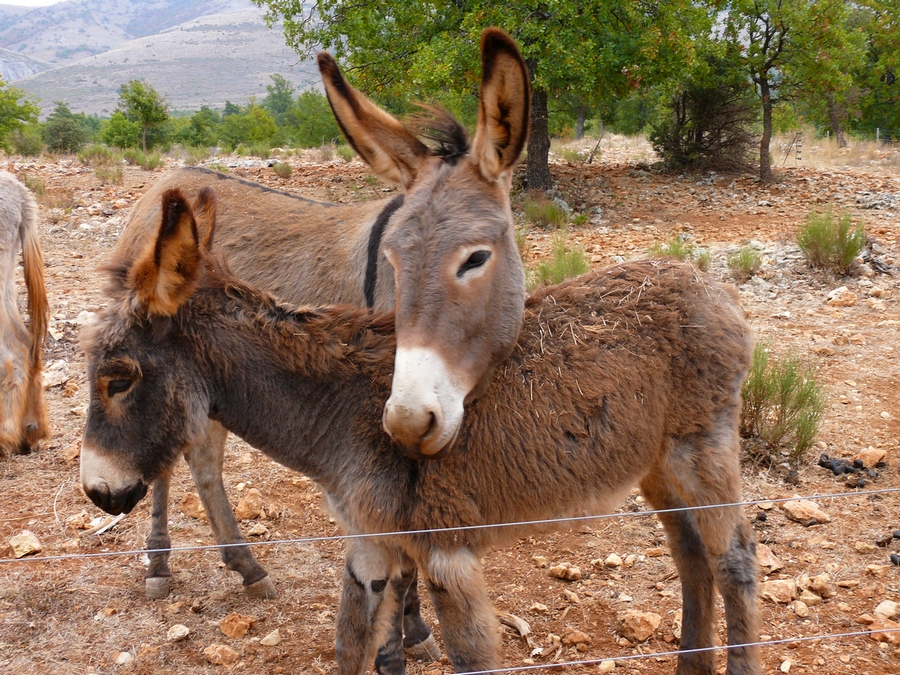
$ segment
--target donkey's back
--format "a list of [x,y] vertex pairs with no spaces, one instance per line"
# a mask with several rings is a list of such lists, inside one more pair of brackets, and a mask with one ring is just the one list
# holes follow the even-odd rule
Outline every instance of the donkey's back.
[[[162,194],[176,186],[187,195],[194,196],[204,186],[216,190],[218,215],[215,236],[215,247],[224,253],[230,267],[237,276],[290,302],[306,303],[315,298],[316,304],[340,304],[365,305],[364,280],[367,263],[368,232],[390,199],[351,205],[325,203],[203,168],[189,167],[173,172],[161,180],[143,196],[135,206],[117,246],[115,259],[132,261],[155,236],[161,220]],[[393,274],[388,270],[376,269],[375,307],[390,308],[394,301]],[[379,268],[386,263],[378,261]]]

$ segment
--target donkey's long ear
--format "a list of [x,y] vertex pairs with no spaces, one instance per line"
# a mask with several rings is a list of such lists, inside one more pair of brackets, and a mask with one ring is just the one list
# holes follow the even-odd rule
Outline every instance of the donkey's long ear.
[[429,155],[429,148],[420,141],[394,117],[380,108],[346,82],[332,56],[326,52],[319,52],[318,63],[329,102],[338,123],[346,138],[363,160],[367,162],[375,173],[385,181],[399,184],[405,188],[409,187],[423,162]]
[[177,187],[166,191],[162,197],[162,220],[157,237],[137,259],[129,273],[129,285],[135,293],[136,299],[149,314],[168,316],[174,315],[195,289],[200,274],[201,260],[196,223],[187,200]]
[[502,30],[488,27],[482,34],[481,46],[482,56],[482,87],[479,105],[479,116],[472,153],[479,165],[482,174],[489,180],[511,182],[512,170],[518,160],[528,136],[530,119],[531,89],[527,67],[514,41]]
[[201,247],[204,251],[209,252],[212,248],[216,227],[217,201],[216,193],[212,187],[208,186],[204,186],[199,190],[195,199],[193,210],[195,217],[195,221],[199,221],[204,224]]

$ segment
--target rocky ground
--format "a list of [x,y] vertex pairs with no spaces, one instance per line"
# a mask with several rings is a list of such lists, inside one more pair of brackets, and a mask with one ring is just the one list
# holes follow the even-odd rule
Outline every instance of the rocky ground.
[[[891,564],[891,553],[900,554],[900,492],[900,463],[898,383],[899,274],[883,273],[862,262],[844,279],[808,269],[793,239],[809,211],[829,205],[863,219],[871,239],[871,255],[886,266],[900,265],[900,163],[896,152],[873,152],[862,161],[814,162],[779,169],[778,181],[763,187],[751,175],[661,175],[636,159],[651,157],[647,149],[605,140],[601,162],[554,163],[557,196],[589,221],[570,229],[570,239],[584,246],[594,267],[644,255],[648,246],[681,236],[711,252],[711,274],[728,279],[727,254],[748,242],[763,253],[764,267],[738,290],[756,333],[777,352],[791,350],[816,359],[829,401],[818,445],[800,464],[745,462],[744,495],[750,501],[812,496],[814,505],[792,502],[747,505],[760,544],[765,673],[875,674],[900,672],[900,633],[877,633],[899,621],[900,567]],[[143,555],[80,557],[34,562],[35,556],[83,555],[140,549],[149,530],[149,502],[101,533],[94,530],[107,522],[80,492],[77,461],[87,399],[84,359],[76,343],[79,330],[103,304],[101,265],[106,262],[135,200],[179,160],[152,174],[127,166],[122,184],[104,185],[74,158],[32,161],[9,158],[8,170],[42,185],[41,228],[52,317],[45,378],[54,434],[38,453],[0,461],[0,662],[4,673],[334,673],[334,626],[343,558],[341,541],[291,541],[338,534],[310,481],[274,464],[236,439],[230,439],[224,480],[234,503],[258,494],[263,508],[250,510],[242,527],[279,588],[279,598],[263,603],[244,596],[237,578],[224,569],[214,549],[173,553],[173,592],[165,601],[143,598]],[[504,628],[504,663],[511,667],[581,662],[563,668],[572,673],[662,674],[675,672],[675,658],[657,655],[677,648],[681,628],[678,580],[658,520],[646,514],[640,495],[632,495],[616,517],[581,524],[568,532],[522,539],[513,548],[489,552],[483,563],[496,608],[527,620],[531,632],[526,639]],[[276,187],[334,201],[368,200],[386,192],[362,164],[307,156],[288,158],[295,171],[289,179],[277,178],[264,161],[220,157],[232,173]],[[173,480],[171,526],[177,547],[213,544],[209,527],[191,507],[193,488],[185,465],[179,467]],[[553,234],[524,223],[518,196],[513,204],[526,235],[526,264],[533,266],[547,255]],[[861,455],[873,472],[839,476],[817,464],[820,453],[850,461]],[[453,670],[446,661],[409,664],[411,673],[437,675]],[[16,560],[23,531],[32,532],[42,551]]]

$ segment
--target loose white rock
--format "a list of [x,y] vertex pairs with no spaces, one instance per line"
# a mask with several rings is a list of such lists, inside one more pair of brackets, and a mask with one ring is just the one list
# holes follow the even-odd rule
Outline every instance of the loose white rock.
[[38,553],[42,550],[42,546],[39,540],[35,534],[29,530],[23,530],[22,532],[9,538],[8,541],[13,551],[14,557],[18,559],[34,553]]
[[281,643],[282,639],[279,630],[275,629],[267,635],[260,640],[260,644],[267,646],[275,646]]
[[785,502],[782,507],[787,517],[794,521],[806,524],[813,520],[818,524],[831,522],[830,516],[821,509],[813,501],[801,499],[800,500]]
[[174,624],[167,630],[167,640],[171,642],[179,641],[187,637],[190,633],[190,629],[186,626],[182,624]]

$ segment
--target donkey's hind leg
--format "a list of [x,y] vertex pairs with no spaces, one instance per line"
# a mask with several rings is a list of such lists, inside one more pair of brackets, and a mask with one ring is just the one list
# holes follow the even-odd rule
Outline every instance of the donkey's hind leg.
[[[706,567],[711,570],[724,601],[729,645],[736,645],[728,650],[726,675],[755,675],[760,672],[757,647],[739,647],[735,646],[757,642],[759,621],[757,601],[758,581],[755,536],[740,506],[725,506],[718,508],[704,508],[692,512],[693,532],[698,533],[710,561]],[[689,506],[705,506],[717,504],[738,504],[741,500],[738,427],[737,422],[738,408],[736,404],[719,413],[717,422],[709,432],[680,439],[673,443],[671,450],[662,461],[656,485],[647,485],[652,490],[655,486],[658,492],[668,487],[670,505],[681,502]],[[681,544],[673,543],[673,547],[683,548]],[[657,498],[652,501],[659,508]],[[688,625],[686,615],[683,624]]]
[[[714,645],[715,612],[714,574],[693,512],[659,513],[660,519],[665,529],[682,588],[682,632],[680,644],[682,650],[708,649]],[[653,472],[641,482],[641,488],[648,502],[654,509],[661,510],[682,508],[687,505],[673,490],[666,477],[657,472]],[[713,675],[715,671],[715,654],[711,650],[678,655],[677,675]]]
[[[216,422],[211,421],[207,437],[201,445],[193,446],[185,455],[196,487],[218,544],[246,544],[224,489],[222,477],[225,441],[228,431]],[[274,598],[278,593],[265,569],[258,563],[248,546],[231,546],[220,547],[220,553],[228,569],[236,571],[242,576],[245,589],[249,595],[262,599]]]

